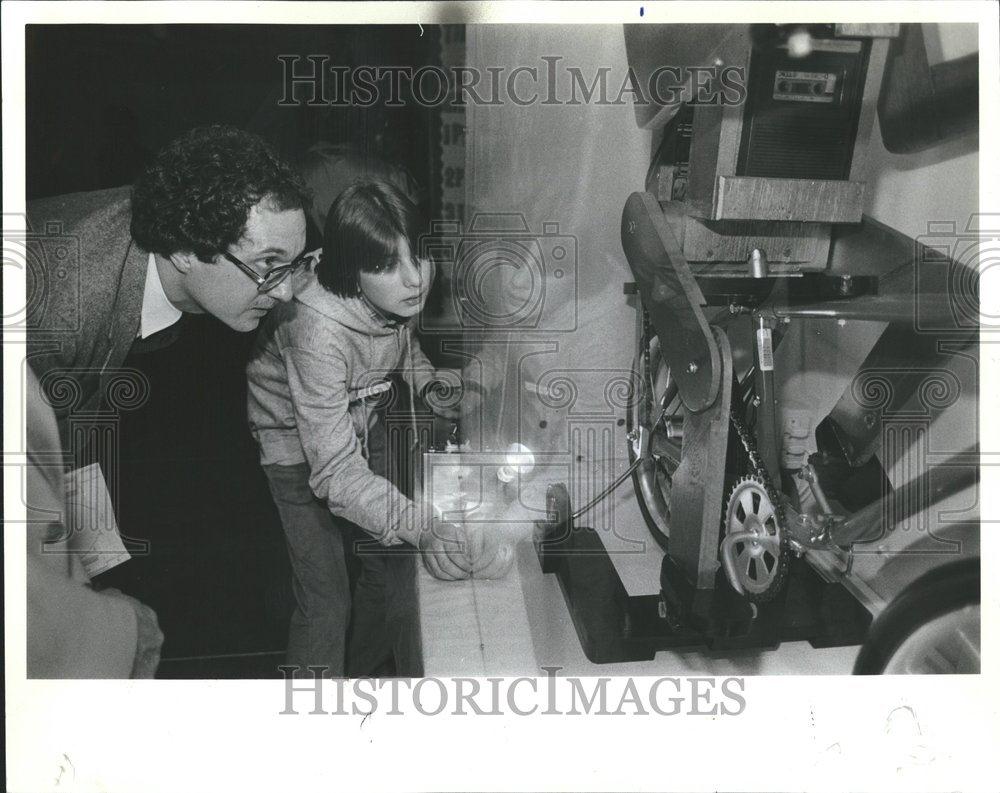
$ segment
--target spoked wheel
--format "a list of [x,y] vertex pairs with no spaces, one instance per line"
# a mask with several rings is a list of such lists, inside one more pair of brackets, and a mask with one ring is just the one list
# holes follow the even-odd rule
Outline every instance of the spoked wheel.
[[632,476],[639,507],[650,531],[659,544],[666,549],[670,531],[670,498],[672,478],[680,463],[684,412],[679,399],[677,386],[661,353],[659,340],[642,313],[637,334],[637,352],[633,367],[637,387],[632,391],[627,411],[628,451],[630,463],[640,461]]
[[782,587],[788,572],[788,555],[785,547],[783,512],[780,498],[757,475],[748,475],[739,480],[732,489],[723,518],[723,543],[720,555],[728,577],[735,587],[751,602],[762,603],[772,599]]
[[981,671],[980,638],[981,632],[980,583],[980,560],[976,558],[947,564],[926,573],[904,589],[873,622],[854,666],[854,674],[917,674],[960,673],[975,674]]

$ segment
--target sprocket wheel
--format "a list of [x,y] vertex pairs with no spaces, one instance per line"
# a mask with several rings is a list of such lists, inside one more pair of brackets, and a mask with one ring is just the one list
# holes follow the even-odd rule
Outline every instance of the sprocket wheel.
[[722,531],[723,535],[722,548],[723,563],[730,581],[750,602],[761,603],[771,600],[780,590],[788,574],[788,553],[783,511],[781,500],[758,475],[747,475],[737,481],[731,490],[723,520]]

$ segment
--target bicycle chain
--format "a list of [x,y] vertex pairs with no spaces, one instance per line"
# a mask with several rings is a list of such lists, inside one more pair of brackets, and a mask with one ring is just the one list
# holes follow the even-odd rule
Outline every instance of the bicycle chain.
[[653,413],[654,394],[652,393],[655,380],[650,371],[651,362],[650,351],[651,340],[650,331],[650,322],[648,312],[643,306],[642,311],[642,337],[641,341],[643,348],[643,370],[642,375],[644,379],[643,388],[645,392],[644,399],[645,403],[643,407],[648,410],[649,417],[651,418]]
[[735,430],[748,457],[754,474],[763,480],[770,494],[774,489],[771,482],[770,477],[757,448],[756,442],[748,430],[731,410],[730,415],[730,422]]

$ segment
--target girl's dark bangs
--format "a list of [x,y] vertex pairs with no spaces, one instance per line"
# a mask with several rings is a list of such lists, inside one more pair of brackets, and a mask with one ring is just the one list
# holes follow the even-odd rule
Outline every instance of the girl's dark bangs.
[[366,229],[367,233],[361,235],[361,254],[359,262],[359,270],[370,273],[383,268],[386,260],[395,257],[399,236],[405,236],[405,232],[397,227],[390,216],[376,216],[370,218],[370,226]]

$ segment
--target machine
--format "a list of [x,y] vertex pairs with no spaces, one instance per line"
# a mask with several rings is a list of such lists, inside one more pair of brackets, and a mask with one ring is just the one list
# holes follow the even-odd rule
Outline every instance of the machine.
[[[592,662],[649,659],[660,649],[701,646],[716,652],[808,639],[815,647],[864,643],[855,672],[979,671],[979,573],[977,512],[944,527],[934,521],[949,500],[978,486],[978,439],[924,457],[903,476],[893,466],[927,450],[930,425],[946,414],[976,424],[979,323],[977,262],[969,256],[976,229],[951,229],[947,244],[909,238],[863,214],[876,115],[887,152],[916,151],[968,133],[977,123],[978,64],[975,56],[930,65],[920,25],[839,25],[785,27],[756,25],[625,26],[630,64],[644,86],[666,76],[674,81],[671,103],[638,106],[638,124],[654,129],[654,151],[644,190],[628,197],[621,220],[622,247],[635,280],[625,286],[637,305],[634,387],[627,412],[629,469],[612,487],[630,478],[649,531],[665,551],[657,596],[629,597],[595,533],[581,524],[589,505],[572,505],[565,487],[549,488],[549,518],[536,524],[536,547],[544,571],[558,576],[583,647]],[[828,412],[817,418],[787,402],[801,373],[830,364],[811,355],[808,336],[852,322],[875,328]],[[857,555],[917,523],[924,529],[922,562],[891,604],[874,605],[852,571]],[[710,75],[706,80],[675,81],[688,73]]]

